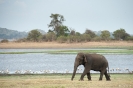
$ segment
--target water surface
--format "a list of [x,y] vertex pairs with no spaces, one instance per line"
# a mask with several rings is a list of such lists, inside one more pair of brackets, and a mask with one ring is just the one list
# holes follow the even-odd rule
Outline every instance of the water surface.
[[[76,54],[56,54],[38,53],[27,53],[25,54],[0,54],[0,71],[2,72],[7,70],[8,69],[10,73],[15,73],[17,71],[21,71],[21,73],[25,73],[26,71],[30,71],[32,73],[47,73],[45,72],[53,73],[57,72],[58,73],[65,73],[67,72],[72,73],[74,65],[74,61],[75,61]],[[133,55],[121,55],[114,54],[116,55],[111,54],[105,55],[104,53],[104,55],[107,59],[109,63],[110,72],[113,73],[127,73],[129,72],[125,69],[130,69],[128,70],[133,71],[133,67],[132,69],[133,63]],[[0,49],[0,52],[12,52],[12,51],[16,52],[34,51],[38,51],[43,50],[41,51],[48,50],[50,49],[18,49]],[[78,72],[83,72],[83,66],[79,66],[77,73]],[[93,73],[94,73],[94,71],[90,71]],[[118,70],[119,68],[119,72]]]

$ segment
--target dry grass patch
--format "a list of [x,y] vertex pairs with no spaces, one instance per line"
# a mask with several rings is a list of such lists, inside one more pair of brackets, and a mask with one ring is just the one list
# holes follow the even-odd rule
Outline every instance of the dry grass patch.
[[133,42],[119,41],[114,41],[116,42],[110,41],[112,42],[93,42],[79,43],[64,43],[50,42],[27,42],[17,43],[13,42],[5,43],[0,43],[0,48],[98,48],[96,47],[101,48],[99,47],[103,48],[101,47],[109,48],[107,47],[111,48],[113,47],[118,48],[127,47],[131,47],[133,46]]
[[79,81],[77,80],[81,77],[80,76],[78,73],[73,81],[69,80],[71,79],[71,74],[65,75],[60,75],[62,74],[58,75],[56,74],[54,75],[24,75],[18,76],[20,75],[14,76],[16,75],[10,76],[0,76],[0,88],[89,88],[87,87],[92,88],[133,88],[133,74],[111,74],[111,81],[106,81],[105,78],[105,76],[102,81],[98,81],[99,77],[99,74],[92,74],[92,81],[88,81],[86,77],[85,76],[84,81]]

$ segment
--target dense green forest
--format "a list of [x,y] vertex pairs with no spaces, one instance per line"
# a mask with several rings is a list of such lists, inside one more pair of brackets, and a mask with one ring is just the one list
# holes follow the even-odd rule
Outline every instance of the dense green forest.
[[133,41],[133,35],[128,34],[125,30],[126,29],[120,28],[118,29],[112,33],[111,32],[107,30],[99,31],[97,32],[89,29],[85,29],[85,32],[81,34],[81,33],[78,32],[74,29],[72,29],[65,25],[63,25],[63,23],[65,20],[63,15],[57,14],[51,14],[50,19],[51,17],[51,21],[48,25],[48,28],[50,28],[47,33],[42,30],[36,29],[34,29],[27,33],[25,32],[21,32],[5,29],[7,28],[0,28],[0,39],[6,39],[13,38],[18,39],[17,42],[48,42],[56,41],[62,43],[66,42],[68,43],[77,42],[81,42],[98,41],[103,41],[120,40],[124,40],[129,41],[127,40]]

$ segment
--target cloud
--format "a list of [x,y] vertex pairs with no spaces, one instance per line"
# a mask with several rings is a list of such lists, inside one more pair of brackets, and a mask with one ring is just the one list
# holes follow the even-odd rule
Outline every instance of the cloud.
[[20,6],[18,7],[26,8],[27,6],[25,2],[17,0],[16,2],[15,0],[15,5]]

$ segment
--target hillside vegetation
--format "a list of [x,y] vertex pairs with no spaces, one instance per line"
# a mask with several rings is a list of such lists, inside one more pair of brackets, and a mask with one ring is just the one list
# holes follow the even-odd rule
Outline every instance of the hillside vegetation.
[[0,39],[18,39],[22,38],[27,37],[28,33],[24,32],[20,32],[13,30],[12,30],[5,28],[0,28]]

